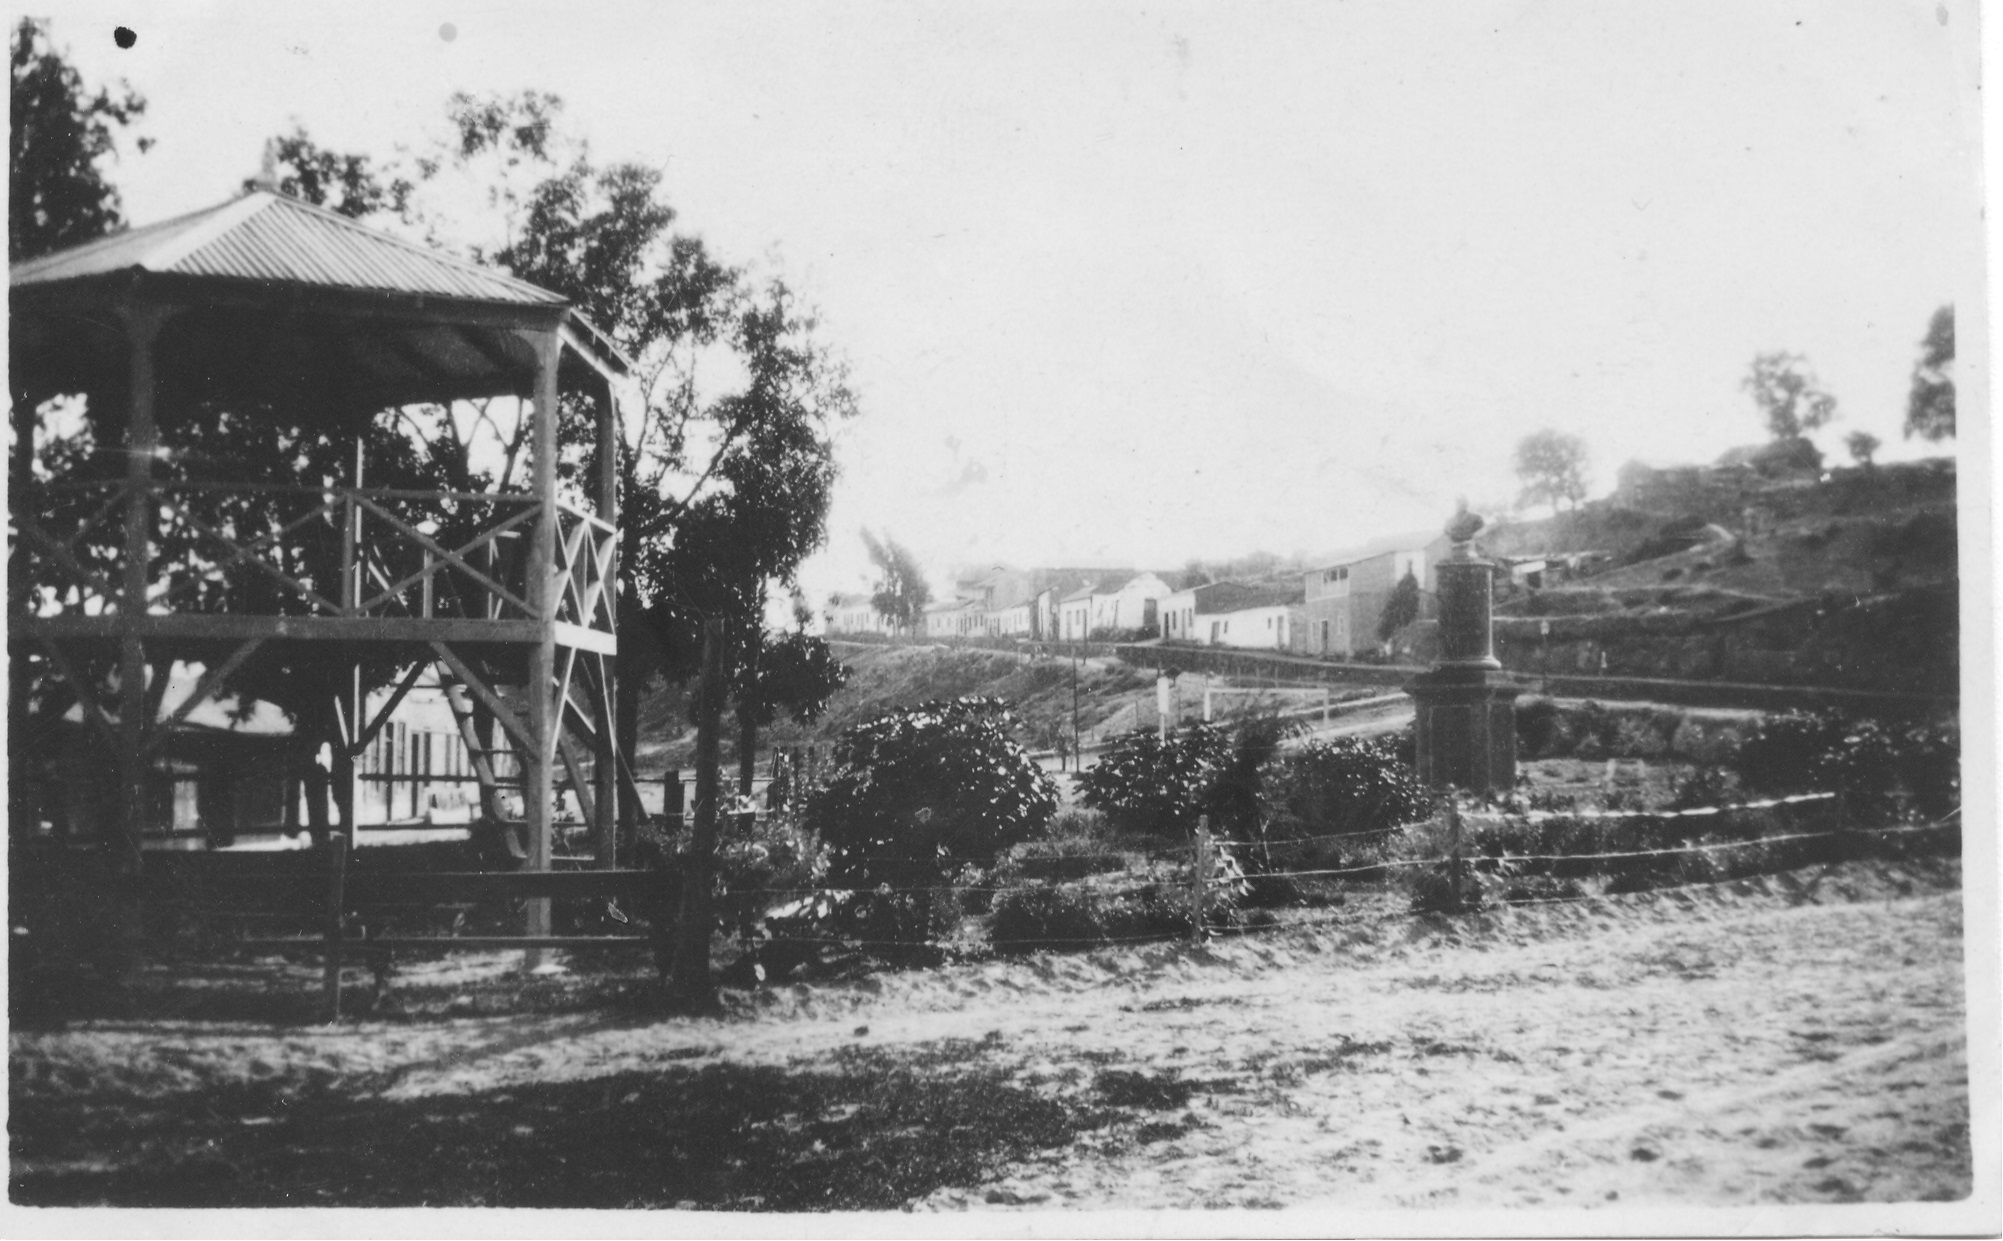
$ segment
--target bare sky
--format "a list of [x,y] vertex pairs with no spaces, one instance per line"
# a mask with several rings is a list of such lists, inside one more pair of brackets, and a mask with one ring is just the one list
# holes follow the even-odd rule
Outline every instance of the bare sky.
[[[953,560],[1174,565],[1253,550],[1321,552],[1442,520],[1459,492],[1481,502],[1514,494],[1507,455],[1523,433],[1552,425],[1589,441],[1600,491],[1624,459],[1702,460],[1762,434],[1739,382],[1756,351],[1803,351],[1840,402],[1841,418],[1818,438],[1834,458],[1852,429],[1875,432],[1896,458],[1909,373],[1930,312],[1948,302],[1977,306],[1981,264],[1973,6],[1967,1],[1556,3],[583,5],[420,3],[55,6],[54,34],[94,82],[121,74],[148,97],[154,150],[115,169],[132,219],[142,223],[224,199],[256,168],[264,139],[300,121],[323,143],[384,153],[438,122],[450,91],[554,90],[600,157],[661,164],[683,223],[732,261],[771,261],[809,294],[856,368],[865,415],[845,431],[830,547],[806,576],[814,593],[860,584],[862,525],[889,531],[941,571]],[[129,52],[112,45],[115,22],[140,34]]]

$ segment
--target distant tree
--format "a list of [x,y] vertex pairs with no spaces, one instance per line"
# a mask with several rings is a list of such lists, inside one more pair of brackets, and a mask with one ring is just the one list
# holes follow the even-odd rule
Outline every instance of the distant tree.
[[[51,44],[44,20],[23,17],[11,34],[9,263],[37,257],[105,235],[123,223],[119,192],[103,177],[102,162],[116,156],[116,133],[143,117],[146,101],[120,82],[116,96],[107,88],[91,93],[74,67]],[[135,144],[142,154],[151,147],[152,140],[141,137]]]
[[880,540],[865,529],[862,534],[870,558],[880,573],[872,598],[872,605],[894,626],[907,632],[916,625],[932,596],[922,569],[910,552],[887,535]]
[[1549,503],[1555,513],[1563,503],[1575,508],[1586,496],[1585,470],[1588,456],[1585,442],[1579,437],[1547,428],[1530,434],[1519,441],[1515,451],[1515,471],[1523,485],[1518,504]]
[[1873,469],[1875,453],[1881,445],[1880,439],[1867,431],[1857,430],[1846,437],[1845,443],[1854,461],[1867,471]]
[[[386,209],[401,214],[407,212],[414,184],[401,176],[382,172],[367,154],[334,152],[317,144],[300,125],[291,133],[271,140],[268,149],[269,173],[276,178],[276,192],[357,220]],[[244,190],[257,188],[260,177],[245,181]]]
[[1940,307],[1934,314],[1922,346],[1922,355],[1915,366],[1904,432],[1906,439],[1916,434],[1932,442],[1956,435],[1956,405],[1952,369],[1955,353],[1955,321],[1954,306]]
[[1757,355],[1742,386],[1750,393],[1765,419],[1770,436],[1776,443],[1803,438],[1805,432],[1819,428],[1836,417],[1836,397],[1823,390],[1803,355],[1777,351]]
[[1186,563],[1176,585],[1176,590],[1187,590],[1212,583],[1213,578],[1200,561],[1192,559]]
[[1389,642],[1393,634],[1419,618],[1421,590],[1415,575],[1409,570],[1394,587],[1388,597],[1378,625],[1379,642]]

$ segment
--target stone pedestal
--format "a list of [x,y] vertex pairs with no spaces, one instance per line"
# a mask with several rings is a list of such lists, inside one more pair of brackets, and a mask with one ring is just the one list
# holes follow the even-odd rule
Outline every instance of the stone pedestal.
[[1414,678],[1405,688],[1416,705],[1416,762],[1418,778],[1430,787],[1451,786],[1475,792],[1513,788],[1516,774],[1514,700],[1522,690],[1493,656],[1491,615],[1494,563],[1475,555],[1471,540],[1482,521],[1463,509],[1447,527],[1454,547],[1437,566],[1440,658],[1432,669]]
[[1469,791],[1508,790],[1514,786],[1516,774],[1514,700],[1522,689],[1500,673],[1476,668],[1437,667],[1414,678],[1405,688],[1416,704],[1416,767],[1420,780],[1431,787],[1452,785]]

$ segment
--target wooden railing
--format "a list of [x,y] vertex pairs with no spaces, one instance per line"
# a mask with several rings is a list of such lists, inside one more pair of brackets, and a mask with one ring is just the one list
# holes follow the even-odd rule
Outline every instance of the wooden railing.
[[[15,601],[37,616],[115,614],[124,608],[125,517],[135,485],[153,497],[146,612],[490,620],[538,620],[528,584],[529,548],[543,502],[523,494],[166,480],[138,483],[123,479],[44,482],[16,499],[10,517],[30,599]],[[550,585],[556,621],[606,632],[612,629],[617,532],[610,523],[558,501],[555,557]]]

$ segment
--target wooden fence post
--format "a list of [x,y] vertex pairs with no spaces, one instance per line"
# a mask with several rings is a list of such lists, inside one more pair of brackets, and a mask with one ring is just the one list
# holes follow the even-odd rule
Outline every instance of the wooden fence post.
[[1192,897],[1192,943],[1202,943],[1206,937],[1205,916],[1209,878],[1211,843],[1207,815],[1200,815],[1196,831],[1194,847]]
[[345,876],[349,841],[345,832],[330,832],[327,838],[329,860],[327,899],[324,922],[324,1019],[331,1024],[340,1019],[342,951],[344,934]]
[[1448,810],[1450,861],[1450,871],[1454,909],[1458,911],[1464,907],[1464,870],[1462,852],[1462,823],[1457,797],[1449,793]]

